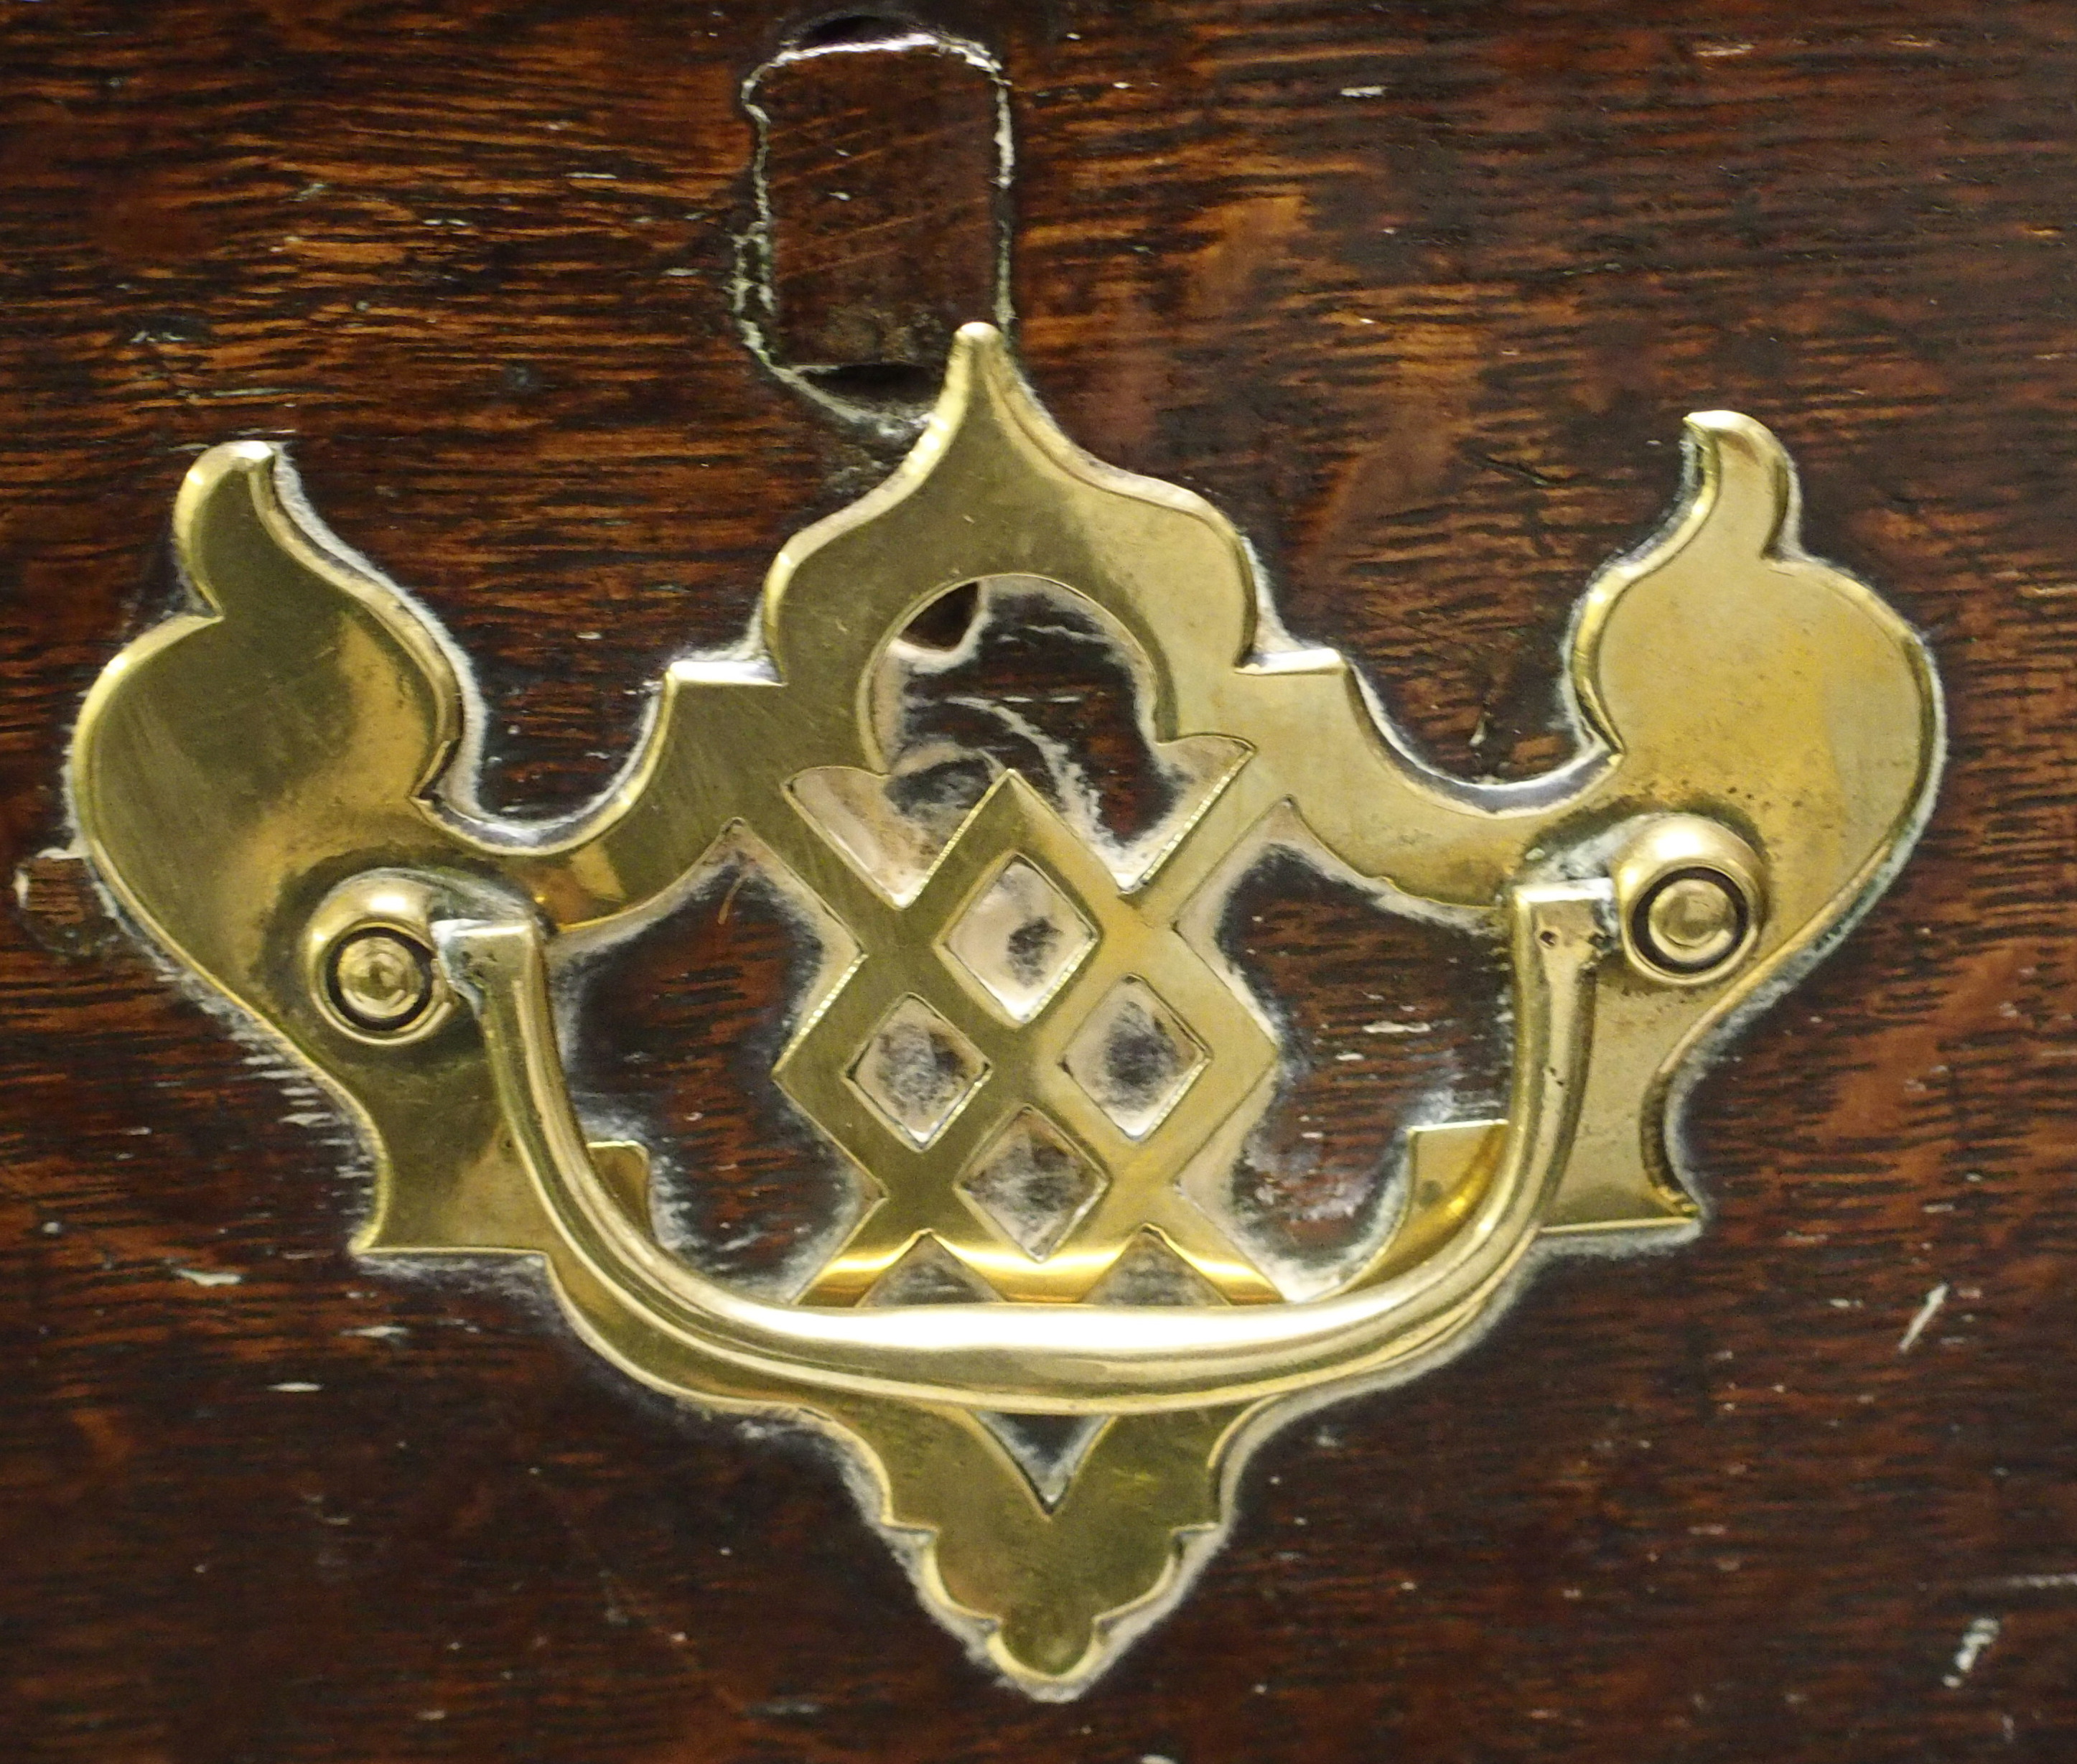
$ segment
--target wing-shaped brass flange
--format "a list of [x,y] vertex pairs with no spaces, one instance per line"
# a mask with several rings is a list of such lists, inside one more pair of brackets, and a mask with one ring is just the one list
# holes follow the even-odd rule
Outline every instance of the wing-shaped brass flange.
[[[364,1253],[510,1253],[538,1261],[582,1335],[635,1378],[705,1407],[798,1416],[849,1442],[931,1606],[1034,1695],[1072,1694],[1175,1593],[1217,1529],[1244,1449],[1301,1405],[1423,1370],[1504,1303],[1538,1244],[1693,1229],[1699,1212],[1671,1147],[1668,1096],[1709,1035],[1792,983],[1880,892],[1928,813],[1941,756],[1940,695],[1925,646],[1865,585],[1800,551],[1793,469],[1763,427],[1722,412],[1689,419],[1689,478],[1673,519],[1587,590],[1566,645],[1578,757],[1527,784],[1467,784],[1419,763],[1342,656],[1284,633],[1234,530],[1201,498],[1090,460],[1051,424],[989,327],[963,331],[928,430],[885,485],[789,543],[772,565],[749,640],[669,668],[641,752],[581,822],[546,838],[473,811],[468,666],[424,612],[316,524],[275,449],[236,443],[195,463],[174,510],[179,559],[201,605],[125,650],[90,694],[72,750],[72,800],[97,873],[136,925],[171,959],[294,1048],[361,1121],[378,1170]],[[727,854],[755,862],[819,929],[824,958],[772,1079],[855,1171],[869,1201],[791,1296],[751,1293],[665,1249],[653,1225],[645,1148],[592,1140],[571,1102],[556,1042],[555,997],[568,955],[653,922]],[[1505,1118],[1441,1121],[1406,1134],[1402,1196],[1362,1256],[1307,1290],[1252,1253],[1214,1196],[1277,1088],[1284,1037],[1218,944],[1220,909],[1255,855],[1274,843],[1367,887],[1384,910],[1438,916],[1501,945],[1513,970],[1513,1082]],[[884,684],[904,630],[947,592],[1009,580],[1072,601],[1130,659],[1154,745],[1204,762],[1155,838],[1124,855],[1021,774],[1006,771],[950,830],[905,826],[884,789],[897,759]],[[956,1303],[899,1303],[901,1273],[926,1257],[965,1284]],[[1155,1304],[1122,1272],[1153,1258],[1173,1275]],[[1015,1417],[1055,1417],[1043,1462]]]

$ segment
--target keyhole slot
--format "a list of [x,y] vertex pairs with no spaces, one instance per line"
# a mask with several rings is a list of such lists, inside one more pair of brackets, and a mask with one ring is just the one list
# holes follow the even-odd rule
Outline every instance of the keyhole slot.
[[743,240],[739,314],[749,346],[780,378],[834,414],[883,431],[913,429],[936,395],[953,333],[969,320],[1009,321],[1005,270],[1010,159],[1005,81],[994,61],[976,46],[926,30],[894,13],[835,13],[807,26],[748,82],[745,98],[759,138],[753,173],[756,221]]

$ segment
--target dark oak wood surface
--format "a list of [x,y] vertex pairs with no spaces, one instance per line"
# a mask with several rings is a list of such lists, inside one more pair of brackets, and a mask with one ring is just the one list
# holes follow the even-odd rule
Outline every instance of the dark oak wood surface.
[[[234,435],[285,439],[334,527],[425,597],[480,662],[493,714],[485,797],[535,812],[581,803],[618,763],[664,657],[736,633],[777,543],[884,470],[889,443],[822,418],[747,352],[733,313],[751,140],[738,88],[810,13],[636,0],[7,0],[0,14],[0,862],[24,902],[0,926],[0,1757],[111,1764],[667,1764],[835,1759],[1892,1764],[2077,1757],[2077,1152],[2075,508],[2076,13],[2027,0],[1540,0],[1537,5],[943,0],[926,19],[1000,59],[1017,121],[1014,285],[1030,371],[1070,432],[1101,456],[1213,496],[1258,543],[1293,627],[1360,655],[1395,715],[1448,768],[1519,776],[1562,755],[1552,662],[1570,603],[1595,565],[1650,529],[1676,485],[1680,414],[1729,406],[1772,424],[1803,466],[1813,547],[1864,572],[1932,637],[1950,695],[1952,770],[1919,854],[1861,930],[1700,1087],[1688,1134],[1713,1216],[1698,1244],[1655,1258],[1555,1265],[1476,1350],[1416,1385],[1327,1411],[1256,1459],[1233,1538],[1180,1610],[1080,1702],[1036,1706],[986,1680],[926,1617],[821,1451],[679,1413],[607,1374],[524,1284],[357,1265],[346,1251],[366,1181],[346,1125],[110,936],[67,881],[60,754],[81,693],[117,645],[169,605],[160,535],[186,460]],[[1250,905],[1249,959],[1297,1008],[1305,1075],[1259,1172],[1327,1217],[1408,1098],[1443,1074],[1490,1084],[1489,976],[1285,876]],[[736,1098],[789,959],[770,922],[701,909],[606,988],[586,1076],[735,1179],[706,1194],[703,1228],[787,1230],[789,1150]],[[1355,1033],[1381,1009],[1446,1024],[1430,1041]]]

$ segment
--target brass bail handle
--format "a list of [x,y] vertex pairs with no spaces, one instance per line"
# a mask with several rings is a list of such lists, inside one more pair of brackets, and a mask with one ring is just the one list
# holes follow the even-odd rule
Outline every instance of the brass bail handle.
[[1427,1209],[1449,1221],[1446,1238],[1413,1266],[1402,1266],[1388,1245],[1334,1297],[1285,1304],[1166,1308],[1114,1304],[975,1304],[871,1308],[777,1304],[748,1299],[659,1250],[643,1218],[600,1176],[568,1097],[555,1042],[539,931],[527,918],[433,925],[442,970],[478,1015],[504,1120],[527,1178],[572,1252],[618,1304],[651,1330],[761,1377],[993,1410],[1133,1412],[1262,1398],[1388,1367],[1417,1347],[1432,1347],[1461,1327],[1527,1250],[1563,1166],[1585,1085],[1596,967],[1607,952],[1608,883],[1525,887],[1511,901],[1518,1043],[1513,1108],[1500,1141]]
[[1611,963],[1630,978],[1674,988],[1721,982],[1752,950],[1765,913],[1757,855],[1715,822],[1684,815],[1651,820],[1613,853],[1604,875],[1583,880],[1524,884],[1509,893],[1517,1046],[1509,1114],[1447,1183],[1422,1191],[1363,1269],[1329,1297],[1274,1306],[1163,1309],[1113,1304],[952,1304],[881,1310],[760,1302],[699,1274],[656,1246],[641,1190],[618,1188],[601,1173],[572,1105],[554,1029],[543,927],[527,905],[405,875],[348,884],[313,922],[309,964],[317,996],[350,1031],[378,1045],[420,1040],[459,1005],[475,1013],[506,1134],[543,1213],[593,1284],[564,1291],[606,1334],[664,1340],[760,1378],[1001,1411],[1131,1412],[1265,1397],[1387,1370],[1417,1351],[1433,1351],[1476,1316],[1546,1224],[1591,1084],[1596,997]]

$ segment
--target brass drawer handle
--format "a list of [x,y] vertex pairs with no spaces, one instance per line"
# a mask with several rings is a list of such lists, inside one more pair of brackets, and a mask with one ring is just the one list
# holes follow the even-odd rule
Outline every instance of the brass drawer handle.
[[594,1340],[633,1375],[684,1396],[700,1394],[673,1367],[709,1358],[775,1388],[839,1390],[996,1412],[1143,1413],[1259,1400],[1388,1371],[1413,1354],[1431,1351],[1471,1321],[1526,1250],[1546,1215],[1584,1091],[1589,972],[1606,949],[1600,930],[1605,887],[1563,884],[1522,890],[1513,909],[1520,1042],[1515,1107],[1509,1121],[1430,1130],[1412,1205],[1363,1271],[1334,1296],[1298,1303],[1175,1308],[1095,1304],[999,1303],[881,1308],[780,1305],[746,1298],[664,1254],[648,1234],[646,1188],[612,1186],[595,1168],[562,1082],[538,925],[518,913],[503,922],[435,922],[443,967],[476,1003],[493,1081],[517,1158],[558,1234],[551,1267],[581,1266],[585,1278],[559,1282],[558,1291]]
[[[1942,751],[1940,691],[1925,646],[1868,588],[1799,549],[1792,468],[1758,423],[1721,412],[1690,419],[1691,480],[1673,520],[1587,589],[1567,645],[1580,753],[1545,778],[1465,784],[1416,762],[1342,656],[1285,634],[1231,526],[1196,496],[1102,465],[1072,447],[1029,394],[993,329],[968,327],[923,438],[888,484],[788,543],[769,572],[752,641],[672,665],[640,755],[579,822],[546,838],[472,809],[466,664],[427,616],[305,513],[274,449],[236,443],[197,461],[176,504],[179,555],[209,609],[169,621],[119,655],[91,693],[73,745],[70,785],[86,848],[105,886],[161,950],[289,1044],[354,1109],[377,1150],[377,1203],[358,1246],[373,1255],[466,1250],[537,1258],[584,1337],[635,1376],[699,1404],[812,1417],[868,1465],[881,1521],[929,1538],[926,1598],[1019,1684],[1051,1695],[1085,1684],[1209,1546],[1244,1452],[1305,1404],[1430,1367],[1505,1302],[1538,1246],[1692,1234],[1700,1216],[1668,1146],[1672,1099],[1710,1039],[1794,982],[1888,884],[1929,811]],[[696,1271],[657,1242],[643,1147],[585,1142],[556,1050],[550,993],[567,959],[653,921],[726,851],[747,855],[848,953],[818,976],[772,1078],[881,1196],[790,1300],[756,1299]],[[1510,953],[1515,1062],[1508,1117],[1433,1123],[1409,1134],[1405,1203],[1359,1265],[1323,1293],[1287,1291],[1205,1196],[1272,1100],[1282,1034],[1217,946],[1217,918],[1251,854],[1276,844],[1364,885],[1384,909],[1440,919]],[[1155,740],[1194,743],[1204,765],[1158,838],[1124,865],[1013,771],[932,844],[880,808],[892,756],[876,685],[903,631],[950,593],[1012,580],[1073,600],[1134,660]],[[922,1252],[945,1258],[989,1302],[882,1305],[890,1281]],[[1120,1302],[1107,1281],[1142,1251],[1166,1259],[1204,1301],[1170,1308]],[[1050,1481],[1014,1444],[1014,1413],[1091,1417]]]

